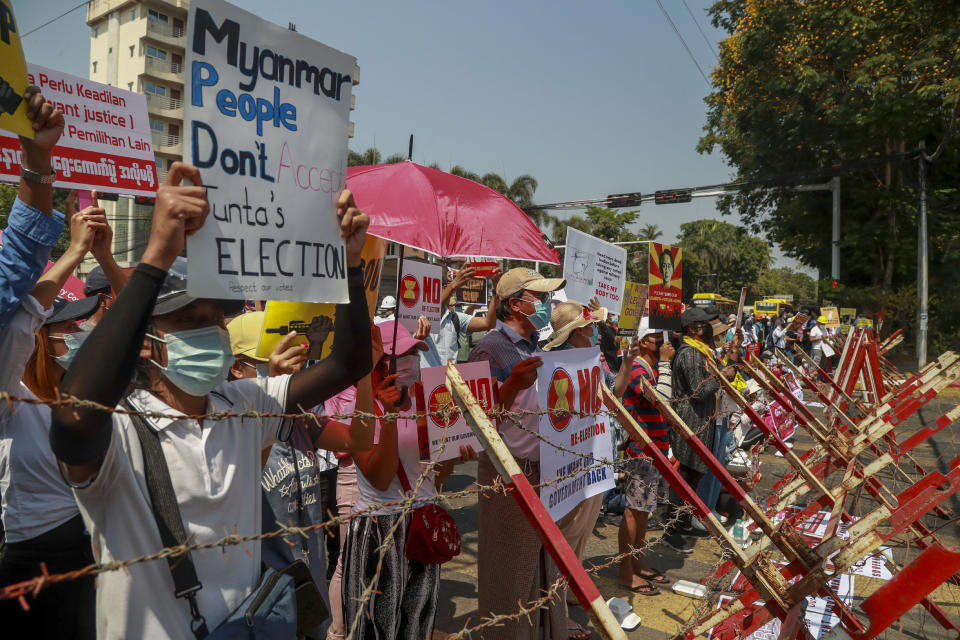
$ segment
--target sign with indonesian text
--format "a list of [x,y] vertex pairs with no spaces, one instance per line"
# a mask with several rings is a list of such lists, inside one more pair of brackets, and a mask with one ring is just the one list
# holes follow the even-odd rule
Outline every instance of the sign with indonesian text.
[[197,297],[340,303],[348,302],[346,253],[336,214],[336,202],[345,185],[349,111],[355,58],[219,0],[191,0],[186,45],[184,130],[184,159],[199,168],[208,192],[210,213],[204,226],[188,239],[188,293]]
[[417,332],[419,316],[424,316],[435,327],[439,327],[442,311],[440,307],[442,291],[442,266],[420,262],[404,261],[400,279],[396,315],[402,325],[412,333]]
[[682,311],[682,248],[651,242],[649,254],[649,319],[651,329],[666,330],[681,330],[680,320]]
[[623,296],[626,271],[626,250],[615,245],[582,232],[572,227],[568,227],[564,257],[563,276],[566,281],[565,291],[568,299],[586,305],[595,296],[601,305],[615,312],[620,309]]
[[[460,447],[469,446],[478,452],[482,450],[482,445],[456,406],[446,385],[446,365],[421,369],[424,398],[427,413],[426,446],[421,442],[420,451],[429,450],[430,460],[441,461],[460,458]],[[454,365],[459,372],[484,411],[491,411],[494,405],[493,381],[488,360]]]
[[[153,146],[145,96],[32,64],[27,64],[29,84],[38,86],[45,99],[63,113],[65,125],[60,139],[52,154],[52,164],[56,173],[55,188],[80,189],[153,197],[156,193],[157,183]],[[2,134],[0,138],[0,180],[17,183],[20,178],[20,142],[17,136]]]
[[540,420],[540,459],[541,481],[540,497],[554,521],[560,519],[583,500],[613,488],[616,480],[613,468],[601,461],[613,460],[613,443],[608,416],[602,410],[598,386],[605,383],[598,347],[537,353],[544,363],[538,370],[537,388],[540,407],[546,411]]

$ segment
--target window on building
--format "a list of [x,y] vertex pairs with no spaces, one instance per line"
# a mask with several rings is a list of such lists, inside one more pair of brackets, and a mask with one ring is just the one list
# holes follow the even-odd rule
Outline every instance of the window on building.
[[98,37],[99,31],[99,27],[97,26],[95,27],[93,27],[93,36],[94,38]]
[[92,64],[92,69],[93,73],[96,73],[97,71],[97,61],[93,61]]
[[112,47],[109,47],[108,50],[108,54],[112,54]]
[[137,12],[136,8],[133,8],[131,12],[131,20],[135,20],[137,17]]
[[129,48],[130,53],[130,57],[133,57],[134,55],[135,45],[131,45]]
[[144,92],[150,94],[156,95],[157,96],[166,97],[167,93],[167,89],[165,86],[154,83],[149,81],[144,81]]
[[165,24],[169,24],[169,18],[167,15],[153,9],[148,10],[148,19],[156,21]]
[[164,122],[152,119],[150,119],[150,128],[154,131],[160,133],[165,133],[165,126]]
[[128,89],[129,91],[133,91],[133,82],[128,82]]
[[146,48],[146,55],[148,58],[152,58],[163,61],[166,61],[168,56],[167,52],[165,50],[149,45]]

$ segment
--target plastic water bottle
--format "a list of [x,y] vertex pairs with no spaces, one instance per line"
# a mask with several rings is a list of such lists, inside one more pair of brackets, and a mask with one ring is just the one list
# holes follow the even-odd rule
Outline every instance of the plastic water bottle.
[[742,547],[745,532],[743,523],[742,519],[738,518],[733,526],[732,531],[732,536],[735,542]]

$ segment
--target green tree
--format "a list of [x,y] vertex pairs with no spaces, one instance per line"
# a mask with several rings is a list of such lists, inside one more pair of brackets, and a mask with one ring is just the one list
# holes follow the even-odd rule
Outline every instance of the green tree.
[[705,219],[681,224],[678,243],[683,249],[683,285],[686,299],[697,292],[698,281],[703,292],[719,293],[738,300],[741,287],[754,285],[762,272],[766,270],[771,262],[770,250],[766,242],[748,233],[747,229],[721,221]]
[[795,308],[804,303],[816,303],[817,283],[812,277],[788,267],[781,267],[764,271],[759,277],[756,284],[756,299],[771,297],[778,294],[788,294],[793,296]]
[[960,287],[955,276],[960,264],[960,226],[957,222],[958,197],[953,187],[960,176],[960,155],[953,137],[960,89],[960,6],[957,2],[832,0],[781,2],[770,0],[718,0],[710,10],[714,25],[730,34],[720,44],[719,62],[712,75],[713,91],[707,98],[707,124],[698,148],[703,153],[719,147],[740,180],[757,181],[758,186],[720,200],[724,213],[738,212],[754,232],[761,232],[803,263],[828,273],[830,264],[830,199],[825,193],[799,193],[786,187],[800,183],[822,182],[832,175],[842,175],[841,279],[851,296],[857,287],[896,296],[916,280],[916,157],[911,153],[923,141],[930,151],[945,143],[931,174],[931,292],[944,293],[945,308],[931,308],[931,330],[954,335],[954,344],[960,344],[957,315]]

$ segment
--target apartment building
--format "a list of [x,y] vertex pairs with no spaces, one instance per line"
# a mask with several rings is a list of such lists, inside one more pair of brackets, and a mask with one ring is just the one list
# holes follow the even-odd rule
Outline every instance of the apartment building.
[[[183,134],[184,64],[186,40],[186,23],[190,0],[90,0],[87,5],[86,23],[91,29],[89,78],[94,81],[145,94],[159,181],[163,181],[172,163],[183,158]],[[114,252],[120,265],[137,262],[144,251],[149,232],[153,206],[136,204],[131,198],[122,198],[117,202],[105,202],[104,207],[114,229]],[[358,84],[359,68],[354,68],[354,84]]]

